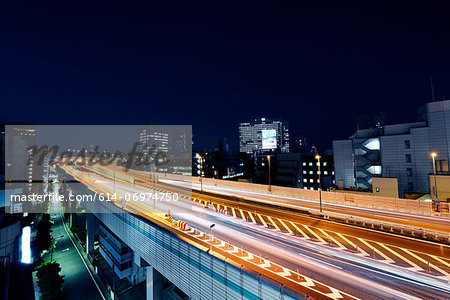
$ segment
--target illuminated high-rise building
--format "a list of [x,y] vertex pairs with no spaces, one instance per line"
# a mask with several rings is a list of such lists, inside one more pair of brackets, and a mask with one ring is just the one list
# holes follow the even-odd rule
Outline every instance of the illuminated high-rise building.
[[289,153],[289,132],[288,123],[280,120],[271,120],[264,118],[258,118],[260,119],[255,119],[250,122],[244,122],[239,124],[240,150],[241,153],[248,153],[273,151],[284,153]]

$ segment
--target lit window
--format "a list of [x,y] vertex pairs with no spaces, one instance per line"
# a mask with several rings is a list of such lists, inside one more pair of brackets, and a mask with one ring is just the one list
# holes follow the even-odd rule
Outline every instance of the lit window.
[[318,176],[320,173],[318,170],[317,172]]
[[324,171],[324,175],[328,175],[328,171]]
[[311,162],[309,162],[309,166],[313,166],[313,163]]
[[307,182],[309,181],[305,178],[304,177],[303,182],[307,183],[305,182]]
[[365,151],[365,150],[358,148],[354,150],[354,154],[357,155],[363,155],[368,152]]
[[320,181],[321,180],[317,179],[317,182],[320,183]]
[[332,173],[333,176],[335,174],[333,170]]
[[381,166],[371,166],[367,168],[368,169],[366,170],[372,174],[378,175],[382,174],[382,171]]
[[411,154],[406,154],[405,157],[405,161],[408,163],[412,162],[411,161]]
[[307,174],[307,171],[305,170],[303,170],[303,174]]
[[412,177],[413,176],[412,169],[413,168],[407,168],[406,173],[408,177]]
[[312,179],[310,179],[310,183],[313,183],[315,181]]
[[327,162],[323,162],[323,166],[327,166]]
[[380,140],[377,138],[371,138],[373,139],[369,139],[364,142],[363,145],[364,146],[368,149],[371,150],[380,150]]
[[310,190],[314,190],[314,188],[312,187],[310,187]]
[[306,166],[306,162],[303,162],[302,165],[305,166]]
[[410,141],[409,140],[405,140],[404,143],[405,149],[410,149]]
[[309,174],[313,174],[313,173],[312,169],[310,172],[309,170]]

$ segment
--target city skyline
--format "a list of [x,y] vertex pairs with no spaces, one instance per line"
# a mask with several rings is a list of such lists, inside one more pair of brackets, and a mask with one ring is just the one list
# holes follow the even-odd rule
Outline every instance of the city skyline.
[[[324,5],[309,3],[264,3],[254,7],[249,3],[241,3],[239,9],[215,4],[192,6],[180,3],[173,6],[156,2],[140,8],[130,6],[119,7],[111,4],[108,11],[102,11],[103,5],[73,11],[71,5],[45,6],[2,4],[4,46],[1,50],[4,74],[0,83],[0,96],[11,105],[0,116],[3,121],[23,121],[40,124],[192,124],[196,146],[214,148],[219,138],[227,138],[235,150],[238,142],[236,126],[241,122],[259,117],[278,118],[289,122],[291,136],[304,136],[320,148],[331,148],[331,140],[346,138],[342,133],[354,131],[355,118],[359,115],[374,112],[385,112],[393,123],[410,122],[416,108],[432,100],[430,76],[433,78],[435,101],[450,95],[447,50],[450,45],[449,22],[442,4],[380,2],[375,8],[354,4],[350,7],[331,3]],[[334,132],[336,123],[343,130]]]

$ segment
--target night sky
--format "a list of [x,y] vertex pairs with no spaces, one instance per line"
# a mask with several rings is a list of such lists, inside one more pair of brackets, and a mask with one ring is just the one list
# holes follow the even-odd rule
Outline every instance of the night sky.
[[386,112],[390,123],[416,121],[418,107],[431,100],[430,77],[434,79],[436,100],[450,95],[450,9],[443,2],[423,1],[360,1],[344,4],[339,1],[206,1],[152,1],[150,5],[140,1],[122,1],[126,6],[110,2],[84,1],[24,4],[14,1],[0,3],[0,97],[2,101],[0,121],[16,121],[43,124],[193,124],[195,148],[216,147],[218,139],[226,137],[237,150],[238,123],[257,117],[281,118],[290,122],[291,137],[302,135],[321,148],[329,148],[333,139],[348,138],[355,130],[355,116],[365,113]]

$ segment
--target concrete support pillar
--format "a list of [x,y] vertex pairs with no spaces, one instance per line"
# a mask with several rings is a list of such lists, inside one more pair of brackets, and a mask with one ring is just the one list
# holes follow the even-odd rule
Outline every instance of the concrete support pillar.
[[160,273],[151,266],[147,266],[149,267],[146,267],[146,300],[160,300],[162,299],[163,277]]
[[146,270],[145,265],[142,264],[143,261],[139,255],[135,252],[134,253],[133,265],[132,270],[132,285],[136,285],[142,282],[146,279]]
[[98,223],[97,219],[94,214],[90,213],[86,213],[86,253],[91,255],[94,251],[94,240],[98,225],[97,223]]

